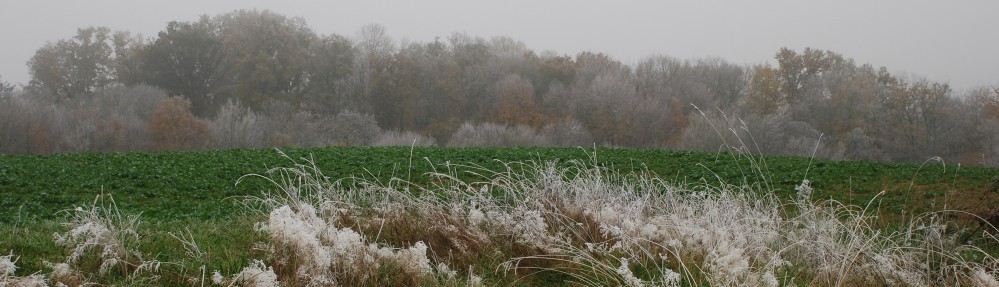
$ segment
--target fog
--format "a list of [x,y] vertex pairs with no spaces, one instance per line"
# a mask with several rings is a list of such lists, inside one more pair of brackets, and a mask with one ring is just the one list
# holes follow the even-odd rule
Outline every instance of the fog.
[[958,90],[999,83],[995,67],[999,60],[999,37],[995,37],[998,21],[999,1],[909,1],[905,0],[816,2],[812,1],[614,1],[513,1],[491,2],[467,1],[374,1],[352,2],[298,1],[139,1],[106,0],[102,1],[10,1],[0,11],[0,27],[4,27],[3,43],[0,47],[0,75],[4,81],[26,85],[30,78],[25,64],[44,43],[74,36],[77,27],[106,26],[114,30],[125,30],[153,37],[171,21],[194,21],[201,15],[216,15],[239,9],[265,9],[292,17],[303,17],[318,34],[334,33],[351,36],[363,25],[373,23],[384,25],[392,38],[423,42],[461,32],[483,37],[506,36],[523,42],[532,49],[572,55],[582,51],[604,52],[627,64],[633,64],[645,57],[660,54],[683,58],[719,57],[740,64],[773,63],[774,54],[781,46],[796,49],[811,47],[835,51],[853,57],[856,61],[949,83]]

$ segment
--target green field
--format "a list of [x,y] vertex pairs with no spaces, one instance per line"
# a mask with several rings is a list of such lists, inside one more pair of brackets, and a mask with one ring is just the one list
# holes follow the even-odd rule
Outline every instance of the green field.
[[[448,164],[480,166],[490,170],[500,170],[504,163],[532,161],[583,161],[589,163],[595,153],[598,165],[626,173],[651,173],[673,183],[717,185],[719,178],[729,184],[764,184],[781,198],[793,197],[793,188],[807,176],[816,190],[815,199],[829,198],[852,204],[865,204],[881,191],[887,192],[880,198],[882,208],[888,213],[900,211],[906,203],[917,211],[942,210],[944,201],[958,208],[971,208],[997,197],[984,191],[999,174],[997,169],[962,167],[931,161],[924,164],[896,164],[861,162],[839,162],[797,157],[753,157],[723,153],[708,153],[651,149],[509,148],[335,147],[307,149],[280,149],[299,164],[310,158],[326,176],[333,178],[357,177],[385,181],[394,177],[420,184],[429,181],[427,172],[446,170]],[[251,177],[236,186],[237,179],[246,174],[264,174],[269,168],[289,166],[293,163],[272,149],[182,152],[136,153],[90,153],[37,156],[0,155],[0,221],[55,218],[61,210],[90,203],[98,193],[113,194],[122,210],[142,213],[143,217],[158,219],[209,219],[229,217],[237,203],[236,197],[257,195],[273,188],[267,181]],[[462,173],[469,180],[477,180],[472,174]]]
[[[303,170],[290,180],[323,181],[311,168],[312,164],[328,179],[345,179],[338,188],[321,182],[323,190],[356,193],[361,185],[375,183],[387,197],[375,194],[325,195],[304,204],[316,207],[323,199],[340,205],[346,213],[320,216],[322,221],[362,235],[361,243],[398,253],[425,240],[431,249],[422,251],[433,262],[446,263],[467,276],[449,277],[435,265],[434,277],[394,277],[405,270],[388,255],[363,278],[336,272],[338,280],[353,280],[362,285],[423,285],[456,286],[471,285],[475,273],[487,285],[527,286],[564,284],[567,280],[586,285],[622,285],[634,275],[644,282],[665,282],[665,273],[680,272],[680,286],[706,286],[725,276],[701,271],[719,268],[709,255],[642,258],[646,250],[726,250],[720,245],[697,246],[702,239],[687,237],[671,223],[656,227],[687,243],[682,245],[630,246],[628,250],[585,251],[593,243],[624,240],[593,224],[593,213],[581,215],[562,205],[594,207],[584,197],[572,197],[573,187],[599,197],[597,206],[622,200],[660,207],[632,214],[634,220],[653,220],[652,214],[674,215],[705,232],[718,235],[743,227],[747,229],[719,238],[755,238],[756,233],[778,232],[784,234],[754,248],[775,248],[773,253],[757,254],[742,278],[775,278],[784,284],[804,286],[871,283],[867,281],[837,281],[846,274],[869,272],[878,277],[895,271],[865,271],[866,265],[887,260],[901,264],[937,259],[939,264],[914,270],[938,270],[918,276],[944,284],[969,281],[997,263],[997,240],[973,222],[948,209],[986,215],[999,200],[995,189],[999,169],[959,167],[932,160],[922,165],[827,161],[796,157],[764,157],[742,154],[606,148],[475,148],[335,147],[331,148],[235,150],[186,152],[61,154],[46,156],[0,156],[0,264],[15,260],[18,268],[9,278],[0,273],[0,286],[39,273],[56,283],[56,269],[49,262],[67,262],[79,273],[57,282],[85,282],[129,286],[230,286],[255,259],[270,265],[287,286],[299,286],[293,271],[308,263],[287,263],[313,251],[296,251],[271,230],[271,235],[252,231],[281,205],[295,205],[297,212],[306,212],[294,198],[272,191],[306,184],[276,185],[263,177],[243,176],[256,173],[278,180],[281,173],[268,174],[273,167]],[[510,238],[534,207],[541,210],[552,234],[569,234],[570,254],[590,256],[581,263],[560,262],[560,255]],[[101,249],[86,251],[80,261],[66,259],[77,250],[91,246],[118,246],[127,252],[111,256],[127,265],[117,267],[120,273],[103,274]],[[77,240],[105,240],[94,244],[76,240],[67,246],[53,239],[53,234],[67,235],[105,219],[114,233],[95,233]],[[818,238],[811,247],[792,244],[810,225],[842,222],[834,228],[842,235]],[[816,270],[809,251],[853,254],[826,258],[836,266],[856,265],[827,277]],[[551,161],[564,169],[551,191],[536,181]],[[135,227],[114,229],[127,222],[112,213],[80,220],[88,212],[109,210],[141,218]],[[753,229],[754,224],[738,223],[742,216],[760,216],[775,223],[778,229]],[[477,201],[493,212],[485,225],[471,224]],[[811,200],[801,201],[795,189],[806,177],[812,184]],[[795,267],[773,267],[765,254],[775,254],[793,261]],[[258,196],[276,200],[257,209],[246,207],[247,198]],[[162,270],[141,272],[140,262],[164,262]],[[942,226],[951,245],[939,243],[939,237],[926,232]],[[453,175],[471,191],[432,173]],[[101,194],[112,195],[116,205],[93,201]],[[382,201],[400,204],[394,211],[375,208]],[[558,192],[555,201],[533,201],[548,192]],[[207,278],[215,270],[227,280],[213,284]],[[948,229],[953,223],[966,225],[965,232]],[[427,197],[411,191],[422,189],[436,192]],[[510,262],[534,267],[511,269]],[[458,252],[474,245],[483,250]],[[504,220],[520,220],[515,225],[503,225]],[[879,285],[895,286],[889,277]],[[858,211],[869,203],[875,210]],[[831,199],[848,205],[833,206]],[[574,273],[591,268],[595,273]],[[592,183],[595,177],[608,184]],[[686,262],[686,267],[667,262]],[[425,220],[429,215],[443,220]],[[602,190],[619,190],[601,195]],[[446,193],[456,198],[439,198]]]

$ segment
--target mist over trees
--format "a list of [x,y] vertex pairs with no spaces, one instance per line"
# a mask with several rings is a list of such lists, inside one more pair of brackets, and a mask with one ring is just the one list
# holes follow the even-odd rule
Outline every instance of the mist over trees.
[[946,83],[894,75],[885,68],[858,63],[835,52],[809,48],[799,51],[783,48],[775,53],[776,65],[743,66],[720,59],[678,59],[662,55],[650,56],[630,66],[597,51],[568,55],[534,51],[514,39],[503,37],[487,39],[458,32],[429,42],[398,42],[380,25],[365,25],[354,35],[317,35],[303,20],[266,11],[242,10],[187,22],[170,22],[156,37],[146,38],[102,27],[80,28],[74,37],[47,43],[27,62],[32,80],[20,91],[0,79],[0,153],[34,153],[349,145],[529,146],[533,145],[646,147],[716,151],[727,146],[745,146],[754,152],[788,155],[816,155],[824,158],[914,162],[937,156],[970,165],[999,165],[999,88],[983,86],[958,96]]

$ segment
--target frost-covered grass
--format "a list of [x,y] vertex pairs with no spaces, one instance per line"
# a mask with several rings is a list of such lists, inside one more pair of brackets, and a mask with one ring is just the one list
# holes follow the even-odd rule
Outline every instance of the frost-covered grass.
[[18,245],[22,250],[45,249],[41,258],[26,258],[16,249],[0,257],[0,286],[74,286],[82,284],[172,286],[474,286],[479,285],[700,286],[998,286],[995,254],[981,249],[999,243],[992,228],[972,235],[949,223],[946,210],[908,216],[905,225],[884,225],[876,199],[865,205],[849,205],[832,200],[812,198],[816,192],[807,177],[797,184],[795,198],[783,200],[767,189],[766,174],[760,182],[720,183],[677,183],[644,173],[619,173],[603,167],[595,154],[589,160],[561,163],[554,161],[506,162],[498,169],[446,164],[437,167],[428,183],[413,183],[398,179],[385,181],[327,177],[315,163],[305,160],[258,175],[247,175],[241,181],[263,178],[273,186],[268,192],[239,200],[244,208],[229,221],[143,222],[140,214],[121,213],[110,197],[100,197],[90,205],[68,209],[58,225],[49,221],[4,225],[0,231],[13,240],[31,240]]

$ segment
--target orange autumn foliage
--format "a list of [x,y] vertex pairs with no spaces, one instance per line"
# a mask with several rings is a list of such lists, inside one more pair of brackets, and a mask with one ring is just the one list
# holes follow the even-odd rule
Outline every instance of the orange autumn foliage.
[[156,110],[149,124],[150,150],[175,150],[202,149],[210,146],[212,135],[211,131],[206,122],[195,117],[190,111],[191,103],[188,99],[177,96],[166,99]]

